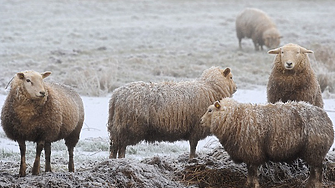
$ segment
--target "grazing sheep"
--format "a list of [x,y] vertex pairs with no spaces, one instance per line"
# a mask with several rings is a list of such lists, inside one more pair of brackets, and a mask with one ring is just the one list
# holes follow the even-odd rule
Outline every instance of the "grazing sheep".
[[268,161],[281,162],[289,162],[298,158],[303,159],[310,167],[311,171],[308,183],[308,187],[322,187],[322,163],[334,140],[334,132],[331,120],[323,109],[302,101],[298,102],[288,102],[286,103],[278,102],[274,104],[258,105],[238,103],[235,100],[226,98],[210,106],[201,119],[201,123],[206,127],[210,127],[211,132],[217,137],[234,162],[243,162],[247,164],[248,171],[247,186],[259,187],[257,176],[258,167]]
[[277,54],[275,58],[273,68],[268,81],[267,88],[267,96],[268,102],[273,103],[280,101],[285,102],[290,100],[293,101],[305,101],[310,103],[316,106],[323,108],[323,101],[320,86],[313,70],[311,67],[309,59],[306,53],[313,53],[313,51],[304,48],[300,46],[295,44],[290,43],[279,48],[271,50],[267,53],[272,54]]
[[39,174],[40,170],[40,155],[43,149],[45,150],[45,172],[51,171],[50,161],[51,149],[51,143],[64,138],[69,154],[69,161],[68,168],[70,172],[74,172],[73,150],[79,139],[79,135],[84,121],[84,112],[82,100],[78,94],[74,91],[61,85],[43,82],[43,79],[49,76],[52,72],[46,72],[41,74],[34,71],[25,71],[16,74],[13,79],[10,90],[1,112],[1,124],[8,138],[18,142],[21,155],[21,161],[19,175],[21,177],[26,175],[26,169],[25,154],[26,148],[25,141],[37,142],[36,152],[36,156],[32,171],[33,176]]
[[247,38],[251,38],[254,44],[256,52],[258,51],[260,46],[263,51],[263,44],[269,48],[275,48],[279,46],[281,37],[277,29],[275,24],[266,13],[258,9],[252,8],[247,8],[237,16],[236,23],[236,32],[239,43],[239,48],[242,49],[241,42],[242,38],[246,37]]
[[201,128],[199,120],[203,113],[203,109],[217,100],[224,97],[231,97],[236,90],[236,86],[232,78],[232,74],[230,68],[222,69],[215,66],[204,71],[200,78],[192,81],[151,83],[139,82],[133,82],[117,89],[113,93],[109,102],[109,107],[108,130],[110,134],[110,158],[116,158],[118,153],[118,158],[125,158],[126,145],[134,145],[143,139],[149,142],[160,141],[166,141],[189,140],[190,146],[190,158],[195,157],[195,152],[198,141],[209,135],[209,128]]

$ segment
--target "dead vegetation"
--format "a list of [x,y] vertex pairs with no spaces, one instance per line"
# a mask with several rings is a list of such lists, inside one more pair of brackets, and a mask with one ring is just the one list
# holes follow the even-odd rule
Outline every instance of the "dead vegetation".
[[[21,187],[20,185],[40,187],[126,187],[137,187],[142,188],[161,187],[180,188],[178,187],[207,188],[243,188],[246,181],[247,171],[245,163],[237,164],[230,160],[229,156],[222,147],[214,149],[211,153],[199,153],[198,157],[191,160],[188,159],[188,154],[186,153],[176,158],[170,157],[161,157],[157,156],[150,158],[143,159],[142,161],[126,159],[117,159],[97,161],[86,161],[77,163],[77,171],[73,173],[67,172],[54,172],[42,173],[38,176],[29,175],[23,178],[18,178],[16,174],[18,166],[17,162],[0,162],[0,187]],[[301,188],[305,186],[309,173],[308,168],[302,160],[296,160],[292,164],[282,163],[268,163],[259,169],[259,179],[261,187],[274,188]],[[335,152],[333,151],[328,153],[324,165],[323,187],[328,188],[335,186]],[[66,166],[66,162],[60,158],[56,158],[54,162]]]
[[[245,163],[235,164],[229,159],[229,155],[225,152],[223,148],[218,148],[208,155],[197,158],[197,160],[186,164],[183,170],[177,174],[183,183],[189,186],[192,185],[196,185],[196,187],[207,187],[216,188],[223,187],[228,188],[232,187],[237,188],[243,188],[246,181],[247,172]],[[297,188],[304,187],[309,174],[308,166],[301,160],[295,160],[292,164],[284,163],[276,163],[270,162],[262,166],[259,170],[259,177],[261,186],[264,187],[288,188],[293,187]],[[325,162],[324,163],[324,175],[323,179],[324,187],[335,187],[335,162],[335,157],[333,152],[329,153]]]

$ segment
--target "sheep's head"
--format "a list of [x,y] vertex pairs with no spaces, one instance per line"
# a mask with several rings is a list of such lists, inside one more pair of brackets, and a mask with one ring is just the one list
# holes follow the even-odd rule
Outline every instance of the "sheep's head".
[[216,85],[220,85],[220,87],[224,87],[226,94],[227,95],[231,96],[232,94],[236,92],[237,88],[235,82],[234,82],[232,73],[230,68],[220,69],[222,68],[216,67],[211,67],[203,72],[200,79],[201,79],[208,83]]
[[47,77],[52,73],[48,71],[41,74],[37,72],[33,71],[23,71],[25,72],[20,72],[16,74],[17,77],[21,83],[23,87],[31,99],[35,100],[45,98],[43,97],[47,96],[47,92],[44,87],[44,83],[43,79]]
[[280,43],[280,39],[283,37],[277,32],[279,31],[275,28],[273,28],[266,30],[263,34],[263,39],[265,46],[269,48],[270,49],[276,48],[278,47]]
[[277,56],[280,56],[280,63],[282,64],[283,68],[287,70],[291,70],[295,68],[294,67],[302,62],[306,57],[306,53],[313,53],[313,51],[309,50],[306,49],[298,45],[290,43],[290,44],[285,45],[282,47],[268,51],[269,54],[277,54]]
[[221,68],[223,76],[227,79],[228,83],[228,85],[230,88],[230,94],[232,94],[236,92],[237,88],[236,84],[233,79],[233,75],[230,69],[231,68],[227,68],[223,70]]
[[205,114],[201,117],[201,121],[200,121],[202,126],[206,127],[210,127],[211,125],[211,121],[213,113],[217,111],[223,110],[223,109],[219,101],[215,101],[214,104],[209,106]]

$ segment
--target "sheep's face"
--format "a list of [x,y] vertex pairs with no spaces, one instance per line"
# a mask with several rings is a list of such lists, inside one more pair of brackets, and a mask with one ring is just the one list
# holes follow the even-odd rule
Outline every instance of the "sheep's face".
[[219,101],[216,101],[214,104],[209,106],[206,112],[201,118],[201,125],[206,127],[210,127],[211,126],[211,122],[212,116],[214,112],[222,110],[222,107]]
[[279,46],[280,42],[280,38],[278,37],[269,36],[268,38],[267,36],[264,40],[264,42],[265,46],[266,46],[270,49],[277,48]]
[[231,68],[226,68],[222,73],[227,80],[228,84],[228,85],[230,88],[230,94],[232,94],[236,92],[237,88],[237,87],[233,79],[233,75],[230,69]]
[[295,68],[294,67],[302,62],[306,53],[313,53],[313,51],[309,50],[294,44],[288,44],[284,46],[273,50],[271,50],[267,53],[272,54],[276,54],[280,56],[280,63],[282,64],[283,68],[287,70],[291,70]]
[[47,94],[45,89],[43,79],[50,75],[52,73],[50,72],[46,72],[41,74],[34,71],[27,71],[23,72],[17,73],[17,77],[21,80],[23,87],[31,99],[35,100],[44,98]]
[[278,31],[274,28],[268,30],[263,33],[263,37],[264,45],[270,49],[276,48],[278,47],[280,43],[280,39],[283,37],[279,35]]

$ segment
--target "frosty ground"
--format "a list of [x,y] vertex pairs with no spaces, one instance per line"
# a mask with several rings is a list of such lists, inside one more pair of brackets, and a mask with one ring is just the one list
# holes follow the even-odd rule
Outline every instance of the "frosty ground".
[[[202,187],[210,185],[202,182],[200,178],[195,175],[199,174],[200,167],[219,170],[214,174],[221,174],[220,179],[225,175],[230,177],[225,185],[242,187],[245,180],[246,172],[246,167],[243,165],[237,165],[230,161],[229,157],[220,146],[219,142],[214,136],[210,136],[205,139],[200,141],[197,148],[198,158],[188,161],[189,147],[188,141],[179,141],[172,143],[163,142],[151,144],[142,142],[134,146],[127,146],[126,159],[108,159],[109,153],[109,140],[106,126],[108,114],[108,97],[91,97],[83,96],[86,117],[84,126],[81,135],[80,141],[75,149],[75,163],[76,173],[67,173],[67,165],[68,159],[67,150],[63,141],[59,141],[52,144],[52,165],[53,173],[47,173],[43,172],[44,159],[41,160],[42,166],[42,173],[38,176],[31,176],[31,170],[35,154],[35,145],[32,143],[28,143],[28,154],[27,158],[28,166],[28,176],[23,178],[18,178],[19,163],[20,157],[18,144],[7,139],[1,129],[0,133],[1,135],[0,142],[1,146],[0,161],[1,166],[0,169],[0,187],[28,187],[32,186],[41,187],[162,187]],[[267,171],[263,170],[264,178],[263,182],[270,181],[269,186],[274,187],[281,185],[294,186],[303,184],[307,177],[308,169],[305,167],[301,169],[295,169],[299,166],[297,163],[296,168],[289,170],[282,167],[278,168],[268,167],[271,169],[277,169],[278,173],[284,172],[290,174],[299,174],[294,176],[273,175],[272,179],[270,179]],[[259,86],[257,89],[251,90],[242,89],[237,91],[233,97],[237,100],[242,102],[265,103],[266,99],[265,87]],[[333,174],[333,162],[335,162],[335,153],[331,148],[324,172],[329,172],[325,177],[329,180],[335,180],[335,174]],[[325,108],[333,122],[335,122],[335,100],[331,99],[325,99]],[[6,96],[0,94],[1,107]],[[333,186],[332,181],[327,181],[326,185]],[[214,187],[225,187],[221,184],[214,184]],[[199,179],[192,180],[189,176],[194,174],[194,177]],[[187,172],[191,173],[187,177]]]
[[[317,75],[325,75],[328,79],[328,85],[323,95],[327,112],[334,123],[335,115],[335,63],[335,31],[334,13],[335,2],[326,0],[316,1],[272,1],[180,0],[110,1],[106,0],[74,1],[55,0],[51,1],[34,0],[30,1],[18,0],[0,0],[0,31],[0,101],[1,107],[7,93],[6,86],[14,74],[22,70],[53,71],[48,80],[69,85],[79,92],[84,101],[86,117],[80,140],[75,150],[75,173],[67,173],[67,152],[63,140],[52,144],[52,165],[53,173],[43,173],[44,158],[42,162],[42,173],[38,176],[32,176],[30,172],[35,154],[35,145],[29,142],[27,151],[28,175],[23,178],[17,178],[20,157],[17,143],[9,140],[0,129],[0,187],[195,187],[242,187],[245,181],[246,169],[244,165],[233,165],[215,137],[211,136],[200,142],[197,147],[198,159],[187,161],[189,149],[188,142],[182,141],[171,143],[166,142],[149,144],[142,142],[135,146],[127,146],[126,159],[108,160],[109,140],[106,126],[108,113],[108,99],[114,89],[129,82],[141,80],[155,82],[166,80],[187,80],[199,77],[202,71],[212,66],[231,67],[238,89],[233,98],[241,102],[266,103],[266,85],[272,65],[273,56],[263,51],[255,52],[251,40],[242,40],[243,50],[239,50],[234,25],[237,14],[246,7],[254,7],[262,9],[270,15],[276,23],[280,32],[283,36],[281,46],[292,41],[314,51],[310,58]],[[309,170],[298,164],[292,170],[278,166],[260,169],[261,184],[271,187],[298,187],[304,185]],[[332,187],[335,179],[333,172],[334,154],[331,150],[325,164],[324,186]],[[275,171],[271,177],[269,171]]]

